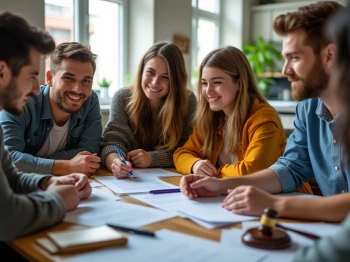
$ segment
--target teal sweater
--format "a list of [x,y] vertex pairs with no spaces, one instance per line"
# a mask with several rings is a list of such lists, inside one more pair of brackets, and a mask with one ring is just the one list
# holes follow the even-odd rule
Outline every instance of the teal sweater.
[[315,261],[320,262],[324,262],[328,261],[337,262],[350,261],[350,214],[345,221],[341,224],[341,229],[331,236],[325,237],[317,241],[311,246],[307,246],[300,248],[294,258],[294,262],[313,262]]

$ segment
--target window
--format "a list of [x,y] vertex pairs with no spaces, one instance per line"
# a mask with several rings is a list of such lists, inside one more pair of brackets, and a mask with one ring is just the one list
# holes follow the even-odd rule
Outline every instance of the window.
[[[124,71],[124,61],[123,56],[126,52],[124,43],[122,39],[126,39],[125,35],[125,23],[126,19],[125,15],[126,3],[128,1],[122,0],[45,0],[45,26],[47,31],[54,37],[56,44],[69,41],[76,41],[82,43],[88,44],[93,52],[97,54],[97,65],[94,78],[93,89],[99,90],[98,82],[104,78],[112,83],[109,89],[109,94],[111,97],[118,87],[122,86]],[[48,58],[46,64],[46,70],[50,67]]]
[[[196,72],[198,72],[199,66],[205,56],[211,51],[219,47],[220,32],[219,28],[220,20],[220,12],[221,0],[192,0],[192,6],[193,12],[192,25],[193,27],[192,32],[193,36],[192,47],[192,74],[193,78],[197,78]],[[196,81],[199,79],[191,79]]]
[[192,0],[193,12],[193,29],[194,39],[192,48],[193,50],[192,68],[197,69],[203,59],[208,53],[214,49],[219,47],[219,40],[220,4],[220,0]]
[[113,2],[97,0],[89,0],[89,41],[92,51],[98,54],[96,72],[94,78],[96,83],[104,78],[108,81],[112,81],[114,83],[108,91],[111,97],[115,91],[113,87],[119,87],[115,83],[119,83],[120,76],[117,73],[121,71],[118,59],[121,53],[121,46],[120,42],[121,37],[117,30],[110,30],[113,28],[120,29],[120,19],[118,19],[118,15],[120,12],[120,5]]

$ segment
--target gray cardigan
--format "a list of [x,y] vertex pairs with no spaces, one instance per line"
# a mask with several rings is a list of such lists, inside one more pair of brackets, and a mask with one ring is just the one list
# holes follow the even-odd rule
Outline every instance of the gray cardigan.
[[[103,135],[103,140],[101,144],[102,148],[101,156],[103,165],[105,163],[105,159],[107,155],[115,151],[115,146],[118,145],[124,155],[130,151],[141,148],[139,139],[134,136],[132,127],[128,112],[127,110],[128,98],[131,92],[129,88],[124,88],[117,91],[114,95],[111,102],[111,109],[107,125]],[[192,119],[197,108],[197,97],[191,92],[188,99],[188,106],[187,113],[184,119],[182,135],[175,149],[184,145],[192,132],[193,126]],[[170,167],[174,166],[173,159],[173,153],[165,150],[148,151],[152,156],[152,162],[150,167]]]
[[13,164],[8,151],[4,146],[3,133],[1,126],[0,129],[0,209],[2,213],[0,217],[0,241],[8,241],[18,237],[50,226],[61,221],[64,217],[66,212],[63,200],[56,192],[38,192],[40,181],[48,175],[28,174],[19,172]]

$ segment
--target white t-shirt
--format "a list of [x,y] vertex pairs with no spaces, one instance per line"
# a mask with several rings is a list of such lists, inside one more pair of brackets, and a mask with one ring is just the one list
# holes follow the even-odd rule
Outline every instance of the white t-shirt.
[[67,138],[70,120],[70,118],[69,118],[65,125],[61,126],[56,125],[56,124],[53,120],[54,124],[47,139],[42,147],[36,155],[38,157],[46,157],[65,148],[65,147],[67,143]]
[[229,154],[229,153],[225,151],[224,147],[223,147],[219,155],[217,162],[219,166],[221,166],[225,164],[233,164],[237,162],[238,160],[237,155],[235,154]]

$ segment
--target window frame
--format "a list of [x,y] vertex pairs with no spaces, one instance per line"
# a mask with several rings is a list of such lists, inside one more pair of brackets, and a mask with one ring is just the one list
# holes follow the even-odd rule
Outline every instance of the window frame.
[[197,64],[198,56],[198,38],[197,40],[198,32],[198,20],[201,19],[206,20],[212,22],[216,25],[216,44],[217,48],[221,46],[222,41],[221,39],[222,31],[221,27],[222,19],[221,13],[222,15],[222,0],[218,0],[218,13],[214,13],[206,11],[199,9],[198,4],[199,0],[192,0],[192,42],[191,49],[192,53],[191,60],[191,71],[195,70],[199,68],[199,64]]
[[[117,73],[119,81],[118,86],[123,86],[124,78],[126,74],[127,64],[127,60],[124,54],[128,54],[127,46],[128,47],[127,41],[128,17],[127,17],[129,5],[127,0],[102,0],[104,1],[119,4],[119,12],[118,16],[119,20],[118,22],[119,26],[118,30],[119,34],[119,47],[118,57],[119,69]],[[89,45],[89,1],[85,0],[73,0],[73,41],[83,43]]]

